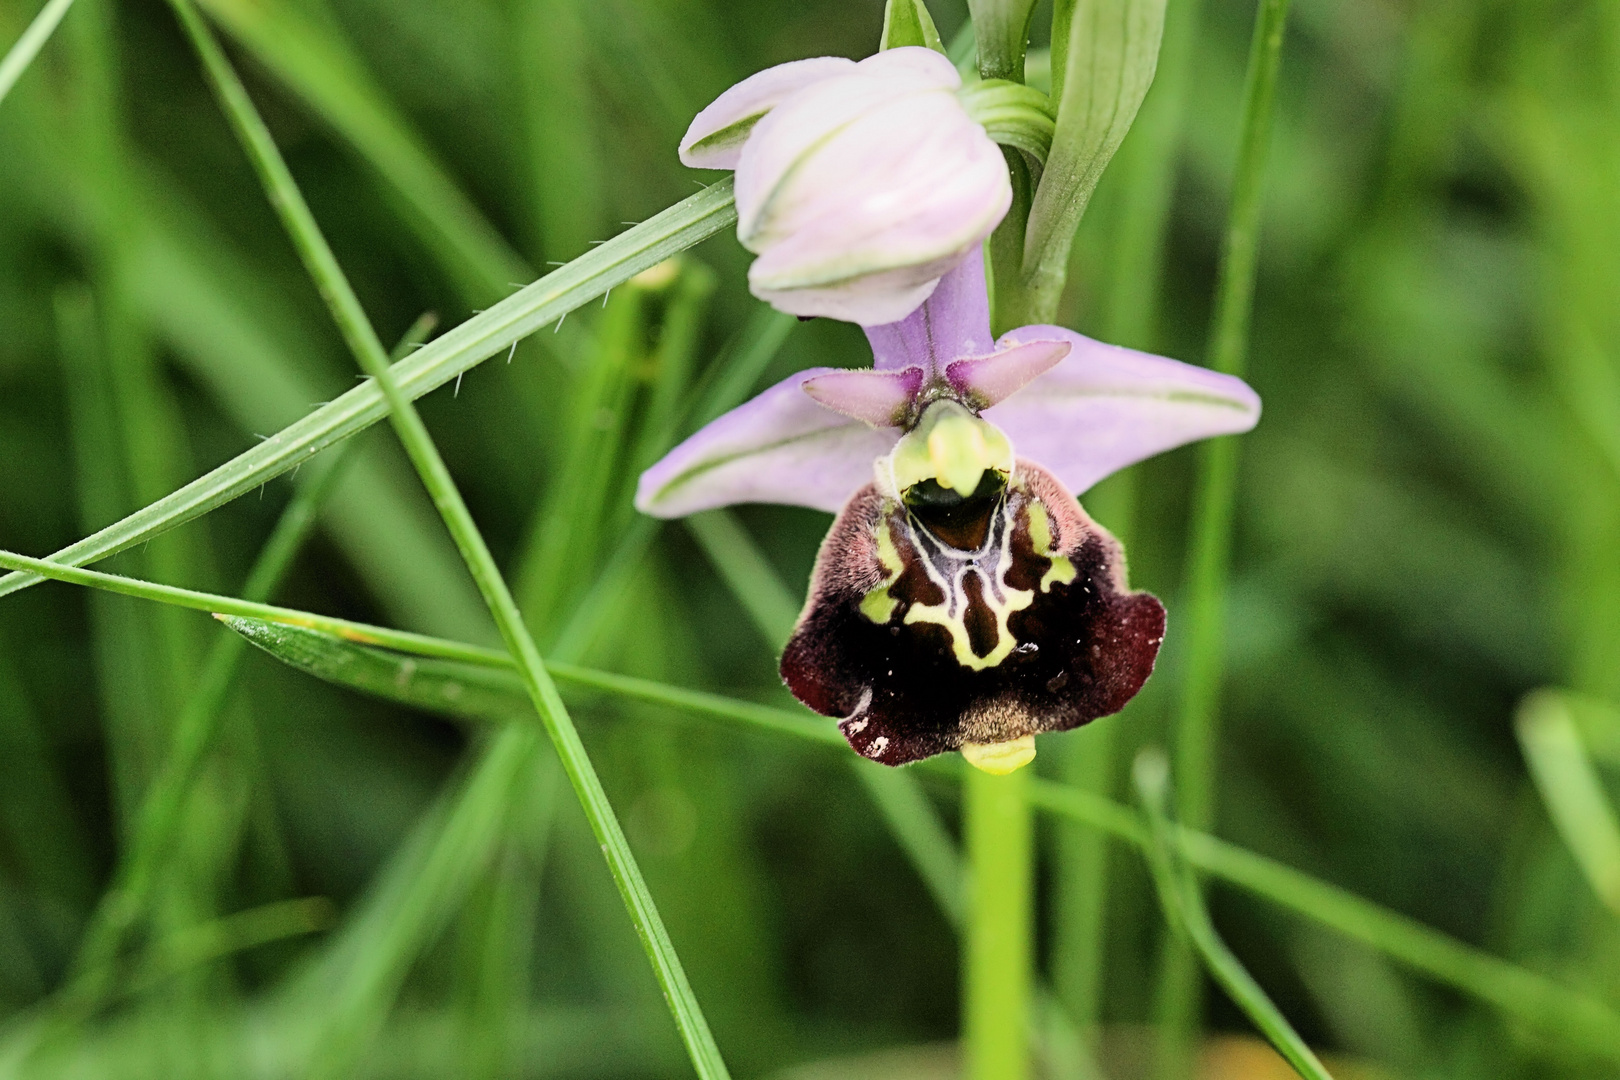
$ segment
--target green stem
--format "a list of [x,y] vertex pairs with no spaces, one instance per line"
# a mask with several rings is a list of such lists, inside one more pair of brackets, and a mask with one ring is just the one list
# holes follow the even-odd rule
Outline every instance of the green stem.
[[1167,920],[1194,944],[1212,975],[1300,1076],[1310,1080],[1332,1080],[1330,1074],[1216,932],[1195,877],[1184,861],[1168,815],[1168,763],[1162,751],[1146,750],[1138,757],[1134,771],[1137,789],[1150,823],[1147,857]]
[[510,664],[506,652],[467,645],[429,636],[370,625],[269,604],[159,584],[70,566],[0,550],[0,568],[37,574],[40,578],[91,587],[222,616],[235,616],[304,627],[356,642],[375,645],[424,656],[435,656],[498,667]]
[[[1029,777],[1023,769],[999,776],[969,767],[964,778],[964,834],[969,873],[967,921],[963,930],[962,1017],[962,1075],[969,1080],[1024,1080],[1028,1074],[1033,966],[1033,864],[1032,813],[1026,794]],[[1021,271],[1026,227],[1039,175],[1020,151],[1003,147],[1013,185],[1013,205],[987,244],[992,329],[997,334],[1033,320],[1023,318],[1027,304]],[[1023,29],[1034,6],[1026,0],[986,1],[971,5],[978,34],[981,75],[1023,80]],[[1016,24],[1016,73],[996,69],[995,64],[1012,65],[1008,29]]]
[[608,864],[698,1074],[705,1078],[729,1076],[725,1065],[605,791],[507,585],[411,398],[400,389],[382,346],[254,106],[218,44],[188,0],[171,0],[201,57],[225,109],[249,153],[270,198],[363,371],[376,382],[386,402],[391,423],[458,548],[526,684],[529,696],[570,780]]
[[17,81],[30,65],[73,4],[74,0],[49,0],[0,62],[0,102],[4,99]]
[[[1108,838],[1095,830],[1071,824],[1057,829],[1054,916],[1050,960],[1054,990],[1088,1046],[1095,1050],[1095,1037],[1102,1018],[1101,1007],[1106,956],[1106,912],[1109,889]],[[1103,796],[1111,794],[1117,751],[1117,723],[1095,723],[1069,736],[1060,753],[1059,771],[1065,784]]]
[[1000,776],[969,767],[964,778],[966,846],[973,871],[965,953],[963,1003],[965,1043],[963,1076],[969,1080],[1023,1080],[1028,1075],[1029,1005],[1032,964],[1031,900],[1033,868],[1031,808],[1027,798],[1028,773],[1022,769]]
[[[1203,444],[1194,505],[1186,601],[1186,668],[1174,745],[1178,817],[1190,827],[1207,830],[1214,821],[1218,704],[1221,691],[1224,602],[1229,566],[1238,459],[1238,443],[1228,436]],[[1275,91],[1290,0],[1261,0],[1249,56],[1238,162],[1218,278],[1211,336],[1211,367],[1226,373],[1241,375],[1245,369],[1255,283],[1262,195],[1274,114]],[[1168,943],[1160,984],[1160,1077],[1183,1075],[1200,1005],[1196,969],[1184,948]]]

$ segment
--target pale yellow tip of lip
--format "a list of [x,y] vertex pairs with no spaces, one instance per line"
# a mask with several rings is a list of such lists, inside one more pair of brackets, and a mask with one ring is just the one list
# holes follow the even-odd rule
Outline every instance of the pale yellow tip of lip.
[[989,744],[963,743],[960,753],[970,765],[993,775],[1007,775],[1029,764],[1037,756],[1034,735],[1027,735],[1011,741]]

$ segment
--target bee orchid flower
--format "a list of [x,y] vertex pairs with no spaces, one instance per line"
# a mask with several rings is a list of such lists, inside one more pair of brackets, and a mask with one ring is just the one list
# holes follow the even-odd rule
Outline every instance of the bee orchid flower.
[[909,314],[928,296],[944,273],[978,247],[1005,215],[1011,203],[1011,182],[1001,150],[959,100],[962,80],[949,60],[928,48],[909,46],[886,50],[859,62],[829,56],[790,62],[762,71],[730,88],[696,116],[680,146],[681,161],[692,167],[734,169],[739,240],[758,257],[748,272],[753,293],[782,311],[802,316],[826,316],[867,325],[890,323]]
[[1251,429],[1261,413],[1258,396],[1237,377],[1098,342],[1054,325],[1023,326],[991,341],[983,259],[973,256],[948,273],[927,301],[902,321],[865,328],[876,362],[872,369],[801,370],[698,431],[641,476],[637,508],[665,518],[747,501],[801,505],[837,513],[815,563],[807,602],[781,660],[781,675],[800,702],[837,721],[854,750],[893,766],[953,749],[991,771],[1010,771],[1033,758],[1035,734],[1070,729],[1122,709],[1151,673],[1165,629],[1165,612],[1156,597],[1129,589],[1121,545],[1087,515],[1075,496],[1117,469],[1193,440]]

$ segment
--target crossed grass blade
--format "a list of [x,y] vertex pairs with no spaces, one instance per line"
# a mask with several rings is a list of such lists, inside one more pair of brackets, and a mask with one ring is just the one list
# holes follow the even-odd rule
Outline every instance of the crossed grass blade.
[[[402,393],[415,400],[531,334],[558,320],[645,269],[704,240],[736,222],[729,178],[688,198],[601,245],[443,335],[394,366],[393,377]],[[81,566],[128,548],[219,507],[304,462],[323,449],[370,427],[388,415],[381,391],[369,380],[181,489],[52,555],[52,562]],[[43,578],[33,574],[10,574],[0,580],[0,597],[38,583]]]
[[1200,887],[1173,838],[1169,810],[1168,762],[1162,751],[1149,748],[1137,756],[1132,777],[1149,822],[1147,856],[1167,920],[1194,944],[1210,974],[1304,1080],[1332,1080],[1329,1072],[1219,936],[1212,923]]
[[[1193,827],[1206,829],[1213,825],[1218,708],[1222,682],[1224,602],[1230,568],[1240,446],[1234,436],[1209,440],[1199,448],[1199,470],[1194,494],[1186,581],[1186,656],[1174,747],[1177,817]],[[1259,0],[1246,72],[1238,157],[1217,282],[1209,348],[1210,367],[1241,376],[1246,364],[1257,269],[1262,198],[1273,124],[1281,51],[1291,0]],[[1182,942],[1172,939],[1162,954],[1159,992],[1160,1060],[1169,1072],[1181,1071],[1190,1057],[1199,998],[1196,967]]]
[[605,857],[698,1074],[705,1078],[729,1076],[728,1071],[607,795],[498,566],[412,401],[398,383],[382,346],[248,94],[190,0],[171,0],[222,104],[294,244],[363,371],[378,385],[397,436],[411,459],[480,590],[511,655],[517,660],[532,704],[561,761]]
[[402,220],[471,302],[481,303],[506,294],[508,282],[527,280],[533,273],[457,185],[376,84],[346,42],[287,3],[247,3],[242,0],[204,0],[200,6],[318,117],[354,148],[403,207]]
[[[1369,945],[1403,964],[1480,1001],[1593,1057],[1620,1063],[1620,1015],[1601,1002],[1561,986],[1543,976],[1459,942],[1438,931],[1269,858],[1182,825],[1175,838],[1193,867]],[[204,611],[233,612],[250,622],[236,622],[263,644],[280,640],[310,642],[301,633],[319,636],[318,651],[367,649],[390,665],[395,679],[408,663],[415,694],[444,701],[452,696],[423,689],[421,658],[453,661],[479,671],[515,671],[510,656],[497,650],[313,616],[307,612],[248,605],[238,600],[72,568],[0,551],[0,565],[39,570],[56,579]],[[588,668],[556,664],[552,674],[560,681],[835,748],[847,746],[835,729],[804,713]],[[1039,779],[1030,784],[1030,800],[1038,809],[1099,829],[1135,847],[1144,848],[1151,840],[1139,814],[1097,794]],[[924,771],[956,776],[956,763],[937,758],[919,765]],[[349,662],[327,658],[321,666],[334,671],[348,670]],[[499,681],[485,678],[481,685],[499,688]],[[457,668],[450,677],[474,679]],[[368,685],[379,685],[385,678],[368,679]],[[513,693],[514,709],[523,704]]]

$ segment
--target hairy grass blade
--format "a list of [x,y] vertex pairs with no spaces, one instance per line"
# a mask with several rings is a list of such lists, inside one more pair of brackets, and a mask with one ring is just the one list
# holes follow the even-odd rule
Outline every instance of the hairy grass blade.
[[[712,186],[632,228],[453,329],[396,365],[393,374],[402,392],[413,398],[422,396],[640,272],[715,234],[735,221],[730,179]],[[216,508],[307,460],[320,450],[369,427],[388,415],[381,391],[369,380],[204,476],[118,522],[54,554],[53,561],[79,566],[125,549]],[[12,574],[0,579],[0,597],[40,581],[38,575]]]

